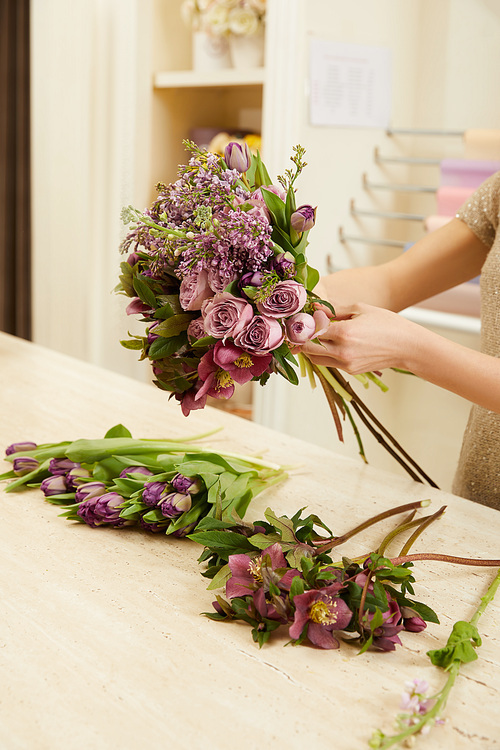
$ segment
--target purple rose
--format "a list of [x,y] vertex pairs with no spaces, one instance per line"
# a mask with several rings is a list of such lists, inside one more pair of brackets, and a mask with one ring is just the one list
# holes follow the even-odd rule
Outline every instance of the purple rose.
[[193,273],[183,278],[180,286],[179,295],[179,301],[182,308],[189,311],[200,310],[204,301],[212,297],[213,293],[208,282],[208,273],[203,269],[202,271]]
[[234,169],[240,173],[244,173],[249,169],[251,162],[251,152],[247,143],[243,141],[244,142],[232,142],[228,143],[225,149],[224,156],[225,162],[229,169]]
[[194,319],[190,322],[188,326],[187,331],[188,340],[192,343],[206,336],[206,333],[204,327],[203,318],[202,317]]
[[76,502],[82,502],[101,495],[105,494],[106,488],[105,484],[101,482],[88,482],[77,487],[75,497]]
[[120,517],[121,509],[125,499],[115,492],[109,492],[109,493],[91,498],[81,503],[77,509],[77,513],[85,523],[94,528],[104,524],[119,528],[127,524],[125,520]]
[[39,467],[39,461],[33,457],[25,456],[16,456],[13,460],[13,469],[14,473],[18,476],[22,476],[31,472],[35,470]]
[[300,311],[306,303],[307,299],[307,293],[305,287],[301,284],[292,280],[285,280],[278,283],[267,298],[257,303],[258,310],[264,315],[274,318],[280,318],[289,316]]
[[300,233],[310,230],[314,226],[315,222],[316,208],[314,208],[309,205],[301,205],[291,216],[290,223],[292,228],[297,232]]
[[178,473],[172,478],[171,483],[172,487],[177,491],[182,493],[186,493],[195,494],[200,491],[202,485],[200,479],[194,479],[191,477],[184,476],[183,474]]
[[66,493],[68,488],[67,487],[66,480],[65,476],[61,475],[54,475],[44,479],[41,483],[40,488],[45,496],[48,497],[61,494]]
[[160,505],[160,510],[163,516],[167,518],[174,518],[189,510],[192,504],[192,499],[189,493],[174,492],[166,495]]
[[251,305],[243,299],[235,297],[229,293],[224,292],[216,295],[212,300],[207,301],[203,304],[202,311],[205,330],[207,334],[219,339],[225,339],[229,336],[234,338],[251,320],[253,316],[253,310]]
[[29,441],[21,442],[14,443],[8,446],[5,451],[5,455],[7,456],[11,455],[15,453],[31,451],[37,448],[37,444],[33,442]]
[[237,273],[229,268],[217,265],[209,269],[208,276],[208,282],[211,289],[216,293],[222,293],[228,285],[237,279],[238,275]]
[[255,315],[245,329],[235,337],[234,343],[246,351],[261,354],[267,353],[279,347],[284,339],[283,329],[277,320],[260,315]]

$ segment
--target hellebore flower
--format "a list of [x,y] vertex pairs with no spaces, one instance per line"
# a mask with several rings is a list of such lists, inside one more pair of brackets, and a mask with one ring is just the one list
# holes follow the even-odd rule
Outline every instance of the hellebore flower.
[[260,588],[268,591],[271,582],[279,588],[286,591],[290,589],[293,578],[300,574],[298,570],[288,568],[280,543],[276,543],[265,549],[260,555],[253,558],[245,554],[237,554],[229,556],[228,563],[232,574],[226,585],[226,595],[229,599],[243,596]]
[[234,169],[241,173],[245,173],[249,168],[251,164],[251,150],[246,142],[231,142],[225,147],[224,158],[229,169]]
[[80,467],[80,464],[70,460],[66,458],[56,458],[50,460],[49,466],[49,470],[52,475],[64,475],[72,469]]
[[[388,610],[382,612],[383,624],[373,630],[373,639],[372,648],[383,651],[394,651],[397,644],[402,645],[397,633],[404,629],[402,614],[396,601],[389,596],[389,605]],[[367,613],[369,622],[373,617],[373,613]]]
[[309,230],[314,226],[315,222],[316,208],[314,208],[309,205],[302,205],[291,215],[290,222],[291,226],[296,232],[301,233]]
[[81,503],[77,510],[77,514],[90,526],[95,528],[101,525],[110,525],[116,528],[119,528],[129,523],[120,517],[121,508],[124,502],[124,498],[117,493],[113,492],[91,498]]
[[179,393],[174,394],[175,399],[180,402],[181,408],[183,415],[187,417],[192,410],[196,410],[204,408],[206,404],[207,398],[207,394],[198,395],[200,390],[203,385],[203,380],[198,380],[193,387],[182,393],[178,394]]
[[191,477],[187,477],[180,473],[178,473],[172,478],[171,483],[172,487],[178,492],[184,493],[195,494],[199,492],[202,488],[202,484],[200,479],[194,479]]
[[143,302],[139,297],[135,297],[126,307],[126,315],[141,314],[148,314],[152,312],[150,305]]
[[214,358],[214,349],[210,349],[201,359],[198,366],[198,373],[200,378],[203,383],[195,397],[195,401],[207,396],[218,398],[228,399],[232,397],[235,387],[233,377],[224,369],[215,363]]
[[305,287],[301,284],[292,280],[284,280],[276,284],[270,295],[257,303],[257,308],[259,312],[268,317],[275,318],[282,318],[298,312],[303,308],[307,300],[307,293]]
[[255,355],[251,355],[239,347],[229,342],[226,343],[218,342],[213,349],[213,362],[229,374],[234,381],[239,384],[245,384],[253,378],[261,375],[268,369],[272,359],[272,354]]
[[5,451],[6,456],[21,452],[29,451],[37,448],[37,444],[33,442],[29,441],[21,442],[14,443],[8,446]]
[[419,633],[423,631],[427,626],[425,620],[421,617],[412,609],[408,607],[403,606],[400,608],[403,618],[403,624],[406,631]]
[[165,496],[159,506],[162,515],[168,518],[175,518],[190,509],[192,504],[192,499],[190,493],[172,492]]
[[339,648],[339,641],[332,635],[332,630],[343,630],[351,621],[352,613],[348,606],[338,595],[341,585],[336,583],[321,589],[312,589],[294,597],[295,615],[294,621],[289,630],[289,634],[292,639],[298,639],[307,625],[307,637],[313,644],[321,648],[328,649]]
[[151,507],[155,507],[163,500],[170,490],[169,484],[165,482],[160,482],[147,482],[144,486],[142,493],[142,502]]
[[67,485],[65,476],[58,474],[45,478],[41,483],[40,488],[46,497],[54,495],[58,495],[67,492]]
[[90,499],[99,495],[105,494],[106,488],[105,484],[101,482],[88,482],[77,487],[75,497],[76,502],[82,502]]
[[14,473],[18,476],[22,476],[31,472],[35,470],[39,467],[39,461],[33,457],[23,456],[18,456],[13,459],[13,469]]

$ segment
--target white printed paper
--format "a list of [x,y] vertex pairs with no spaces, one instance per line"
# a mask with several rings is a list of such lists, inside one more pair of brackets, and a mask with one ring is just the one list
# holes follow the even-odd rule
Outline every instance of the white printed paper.
[[346,127],[344,126],[387,128],[390,122],[391,92],[391,50],[387,48],[354,44],[341,43],[318,39],[312,39],[310,43],[310,125]]

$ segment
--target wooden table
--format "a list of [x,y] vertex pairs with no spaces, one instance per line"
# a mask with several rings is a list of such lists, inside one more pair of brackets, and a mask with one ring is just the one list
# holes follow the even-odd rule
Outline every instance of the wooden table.
[[[364,748],[375,726],[390,732],[405,681],[421,676],[438,690],[445,678],[442,672],[430,664],[425,651],[444,644],[455,619],[469,619],[496,572],[492,569],[468,568],[429,562],[416,564],[416,595],[437,610],[442,622],[420,634],[402,633],[403,646],[391,653],[357,655],[356,648],[343,643],[339,650],[326,652],[307,647],[284,647],[286,632],[260,650],[243,623],[217,623],[200,616],[214,600],[195,562],[201,549],[192,542],[134,530],[93,529],[64,520],[36,489],[20,493],[0,493],[0,747],[4,750],[110,750],[188,748],[256,750],[274,743],[281,748]],[[22,438],[42,442],[101,436],[114,424],[122,421],[136,437],[182,437],[222,425],[224,430],[209,441],[212,446],[248,453],[263,451],[274,462],[299,465],[287,482],[263,493],[249,510],[250,519],[262,518],[266,507],[291,515],[305,504],[339,533],[380,510],[415,499],[432,498],[432,509],[448,505],[446,516],[421,537],[414,550],[490,558],[500,557],[498,512],[384,472],[210,408],[185,418],[160,390],[0,333],[0,449]],[[417,747],[492,750],[500,746],[499,697],[499,606],[493,603],[479,623],[483,641],[479,660],[463,669],[449,700],[446,723],[418,741]],[[376,529],[341,550],[350,556],[368,550],[381,536]]]

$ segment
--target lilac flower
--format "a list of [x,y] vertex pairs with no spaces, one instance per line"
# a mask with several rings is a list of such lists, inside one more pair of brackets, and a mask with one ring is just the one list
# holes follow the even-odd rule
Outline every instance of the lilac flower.
[[289,630],[290,637],[295,640],[299,638],[307,625],[307,638],[316,646],[326,649],[339,648],[339,641],[332,635],[333,630],[342,630],[348,626],[352,618],[352,613],[348,606],[338,595],[343,584],[335,583],[321,589],[313,589],[295,596],[293,602],[296,609],[294,621]]
[[49,470],[52,475],[64,475],[72,469],[81,467],[79,463],[74,462],[67,458],[56,458],[50,460],[49,466]]
[[249,168],[251,164],[251,152],[247,142],[229,142],[225,149],[224,158],[229,169],[234,169],[241,173],[245,173]]
[[202,314],[204,321],[204,327],[207,334],[219,339],[225,340],[228,336],[234,337],[245,328],[253,316],[253,310],[251,305],[244,300],[228,293],[221,293],[204,303],[202,309]]
[[157,481],[155,482],[147,482],[144,486],[141,498],[143,503],[151,507],[157,506],[164,498],[170,490],[169,483]]
[[82,519],[86,523],[90,526],[95,528],[101,525],[109,525],[115,528],[119,528],[130,523],[119,517],[125,499],[115,492],[110,492],[102,495],[90,498],[79,505],[77,513]]
[[56,474],[46,478],[41,482],[40,488],[45,496],[48,497],[54,495],[58,495],[67,492],[67,485],[65,476],[60,474]]
[[8,446],[5,451],[5,455],[7,456],[11,455],[15,453],[31,451],[37,448],[37,444],[33,442],[29,441],[20,442],[14,443]]
[[263,315],[255,315],[245,329],[235,337],[234,343],[246,351],[260,355],[268,353],[279,347],[282,343],[284,339],[284,333],[282,328],[278,321]]
[[159,506],[161,513],[167,518],[175,518],[190,509],[192,505],[192,499],[190,493],[172,492],[165,496]]
[[106,488],[105,484],[101,482],[96,481],[94,482],[88,482],[81,485],[76,488],[76,492],[75,497],[76,502],[82,502],[90,499],[99,495],[105,494]]
[[129,466],[121,471],[119,477],[122,478],[126,478],[130,474],[139,474],[147,476],[152,476],[153,472],[145,466]]
[[301,284],[292,280],[285,280],[277,283],[268,297],[256,303],[257,308],[262,314],[272,318],[280,318],[289,316],[301,310],[304,306],[307,300],[307,293],[305,287]]
[[33,457],[23,456],[16,456],[13,460],[13,469],[14,473],[18,476],[22,476],[31,472],[35,470],[39,467],[39,461]]
[[196,494],[201,490],[202,486],[201,480],[197,478],[195,479],[185,476],[180,473],[178,473],[172,478],[171,483],[172,487],[177,491],[183,493]]
[[292,580],[299,574],[298,570],[288,568],[283,552],[278,542],[265,549],[260,555],[253,558],[245,554],[238,554],[229,556],[228,563],[232,574],[226,585],[226,595],[229,599],[246,595],[260,588],[268,591],[271,582],[284,591],[289,591]]
[[314,208],[309,205],[301,205],[292,215],[290,221],[291,226],[296,232],[301,233],[309,230],[314,226],[315,222],[316,208]]

